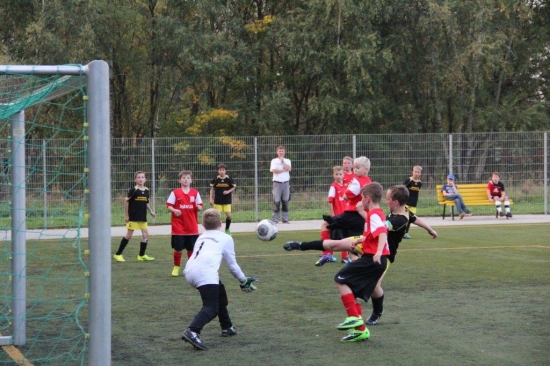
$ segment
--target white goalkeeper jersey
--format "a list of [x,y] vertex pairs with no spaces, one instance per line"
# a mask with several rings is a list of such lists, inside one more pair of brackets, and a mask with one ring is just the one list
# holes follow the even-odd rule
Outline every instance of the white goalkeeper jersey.
[[219,284],[219,270],[222,260],[226,262],[229,270],[238,281],[247,278],[236,261],[234,241],[232,237],[219,230],[207,230],[199,236],[195,244],[193,253],[187,262],[184,271],[185,278],[189,284],[195,288],[209,284]]

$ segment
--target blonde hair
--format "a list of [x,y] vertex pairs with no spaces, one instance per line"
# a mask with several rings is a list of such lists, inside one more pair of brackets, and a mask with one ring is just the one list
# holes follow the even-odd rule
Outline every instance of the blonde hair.
[[369,159],[368,158],[364,156],[360,156],[354,160],[354,165],[357,164],[361,165],[363,167],[367,170],[370,170],[371,163]]
[[341,166],[334,166],[333,169],[333,173],[335,173],[339,171],[343,171],[343,167]]
[[417,165],[413,167],[413,170],[416,169],[420,171],[421,173],[422,171],[422,167],[418,165]]
[[206,209],[202,216],[202,224],[206,231],[207,230],[213,230],[218,229],[221,225],[221,215],[219,211],[213,208]]
[[143,171],[136,171],[134,175],[134,179],[136,179],[139,174],[144,174],[145,177],[145,172]]

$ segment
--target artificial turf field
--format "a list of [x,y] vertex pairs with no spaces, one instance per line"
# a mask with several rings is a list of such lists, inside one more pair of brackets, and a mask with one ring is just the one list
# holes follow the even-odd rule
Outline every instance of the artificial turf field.
[[[125,250],[126,263],[112,263],[112,365],[324,365],[347,364],[404,365],[544,365],[550,358],[550,245],[548,225],[513,225],[502,226],[438,227],[439,239],[433,240],[420,228],[411,228],[413,239],[402,241],[396,261],[390,268],[384,281],[385,311],[379,325],[369,327],[371,337],[366,341],[343,345],[339,340],[346,333],[335,328],[346,316],[332,277],[343,264],[331,262],[320,268],[314,266],[320,252],[285,252],[281,245],[288,240],[315,240],[318,232],[281,233],[273,242],[263,243],[252,234],[234,234],[238,261],[245,273],[259,277],[258,290],[251,294],[242,293],[224,265],[220,271],[230,299],[229,310],[239,334],[233,337],[221,338],[217,318],[206,326],[200,337],[210,350],[199,352],[181,340],[181,334],[201,306],[199,294],[188,285],[183,277],[171,278],[172,261],[169,237],[152,237],[147,253],[158,258],[153,262],[143,263],[135,260],[139,244],[136,236]],[[363,305],[365,317],[370,314],[371,302]],[[113,253],[118,246],[119,238],[113,238]]]

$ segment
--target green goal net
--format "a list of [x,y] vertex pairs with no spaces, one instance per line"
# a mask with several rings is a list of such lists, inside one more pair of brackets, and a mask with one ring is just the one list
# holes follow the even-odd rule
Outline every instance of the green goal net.
[[[88,235],[90,154],[89,121],[86,66],[58,67],[59,72],[36,67],[36,71],[0,65],[0,336],[0,364],[72,365],[85,364],[90,344],[90,263]],[[110,356],[104,356],[101,362],[92,360],[89,364],[109,363]]]

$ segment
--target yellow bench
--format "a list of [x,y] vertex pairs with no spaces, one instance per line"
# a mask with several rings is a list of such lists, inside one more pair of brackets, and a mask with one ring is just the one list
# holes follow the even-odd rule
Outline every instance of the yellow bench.
[[[487,183],[480,184],[457,184],[459,195],[460,193],[466,206],[494,206],[494,202],[489,201],[487,194]],[[454,201],[446,200],[441,190],[443,186],[442,184],[436,185],[438,204],[443,205],[442,219],[445,219],[446,211],[446,207],[449,206],[452,219],[454,220],[454,209],[455,205]],[[514,203],[510,198],[510,204]],[[498,217],[498,212],[496,212],[496,216]]]

